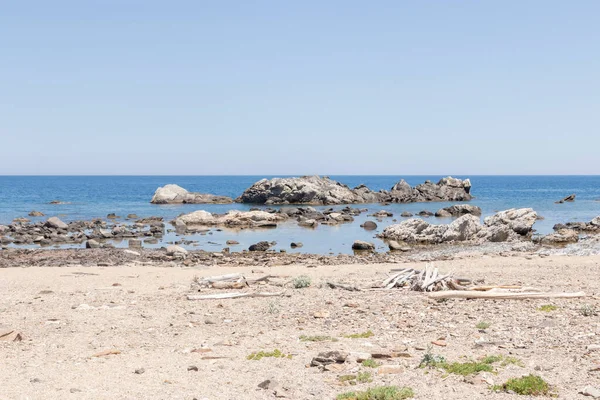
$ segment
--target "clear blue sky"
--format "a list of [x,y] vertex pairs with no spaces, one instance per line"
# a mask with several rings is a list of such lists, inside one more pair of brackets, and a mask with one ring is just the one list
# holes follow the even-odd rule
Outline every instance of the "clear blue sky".
[[463,1],[173,1],[128,0],[24,1],[1,2],[0,20],[0,174],[548,174],[600,174],[600,1],[529,0]]

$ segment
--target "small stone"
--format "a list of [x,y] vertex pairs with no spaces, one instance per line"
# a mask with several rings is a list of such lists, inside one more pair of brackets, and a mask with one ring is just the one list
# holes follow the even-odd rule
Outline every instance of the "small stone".
[[377,225],[375,222],[371,221],[367,221],[361,226],[366,230],[373,230],[377,229]]
[[188,254],[188,251],[182,247],[175,245],[171,245],[167,247],[166,252],[167,250],[167,255],[172,256],[184,256]]
[[398,374],[402,373],[406,370],[403,366],[399,365],[383,365],[379,367],[378,366],[377,373],[381,375],[386,374]]
[[137,369],[133,372],[136,374],[142,375],[141,374],[145,373],[145,369],[144,368],[141,368]]
[[228,245],[239,245],[239,242],[234,240],[227,240],[226,243]]
[[444,340],[438,340],[430,342],[434,345],[442,347],[446,347],[447,345],[446,341]]
[[70,391],[70,393],[77,393],[82,392],[82,390],[75,388],[71,388]]
[[316,311],[313,315],[314,318],[327,318],[331,315],[330,314],[328,311],[324,310],[318,310],[320,311]]
[[258,387],[262,389],[269,390],[274,390],[278,385],[278,383],[274,380],[268,379],[258,384]]
[[589,396],[595,398],[600,398],[600,389],[596,388],[592,386],[586,386],[586,387],[579,392],[579,393],[584,395],[585,396]]
[[600,350],[600,345],[598,344],[592,344],[590,345],[589,345],[585,348],[589,351],[596,351]]
[[198,367],[193,365],[189,366],[187,368],[188,371],[198,371]]
[[204,324],[211,325],[216,324],[219,322],[214,318],[209,317],[207,318],[206,318],[204,322],[206,323]]

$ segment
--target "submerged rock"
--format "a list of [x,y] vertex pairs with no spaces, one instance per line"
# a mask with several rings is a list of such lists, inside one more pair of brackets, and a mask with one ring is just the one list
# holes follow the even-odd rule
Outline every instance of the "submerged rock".
[[205,194],[189,192],[185,189],[175,184],[168,184],[163,187],[159,187],[156,191],[151,201],[152,204],[228,204],[234,202],[231,198],[224,196],[220,196],[209,194]]
[[28,215],[28,216],[35,217],[42,217],[46,215],[41,212],[37,211],[33,210],[35,211],[31,211]]
[[579,232],[592,233],[600,233],[600,215],[588,222],[569,222],[565,224],[557,224],[552,228],[557,231],[564,229],[569,229],[574,230]]
[[276,227],[278,222],[286,220],[287,216],[280,214],[276,214],[263,211],[244,211],[234,210],[230,211],[226,214],[212,214],[203,210],[199,210],[194,212],[180,216],[175,221],[175,223],[183,223],[187,228],[191,228],[199,226],[217,226],[240,227],[249,227],[253,228],[262,227]]
[[271,246],[272,245],[268,242],[266,241],[263,241],[259,242],[250,246],[248,250],[251,251],[259,251],[263,252],[268,250]]
[[371,251],[375,250],[375,244],[371,243],[365,241],[357,240],[353,243],[352,248],[353,250],[370,251]]
[[570,243],[574,243],[578,242],[579,238],[578,232],[572,229],[561,229],[556,232],[535,239],[535,241],[542,244],[557,245],[562,245]]

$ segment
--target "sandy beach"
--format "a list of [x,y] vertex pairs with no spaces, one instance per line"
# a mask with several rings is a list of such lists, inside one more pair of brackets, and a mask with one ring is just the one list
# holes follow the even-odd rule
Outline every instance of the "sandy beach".
[[[516,255],[512,257],[485,256],[434,262],[439,269],[485,283],[533,286],[551,292],[584,292],[590,297],[574,299],[504,300],[456,300],[437,301],[407,289],[373,290],[368,287],[384,279],[391,269],[408,266],[422,268],[425,263],[327,265],[323,263],[264,266],[174,266],[160,262],[141,266],[128,262],[108,267],[87,266],[3,268],[0,275],[0,322],[5,332],[12,330],[21,334],[22,341],[0,341],[3,363],[0,373],[0,399],[275,399],[335,399],[338,394],[380,385],[411,386],[417,399],[514,398],[514,394],[491,391],[492,385],[500,385],[510,378],[536,373],[549,383],[559,399],[583,398],[578,392],[588,385],[599,387],[600,356],[596,352],[600,345],[598,316],[584,315],[583,310],[600,309],[596,295],[600,289],[600,257]],[[248,279],[269,275],[277,276],[268,283],[240,291],[285,292],[278,297],[188,301],[193,278],[240,272]],[[514,357],[515,363],[496,363],[491,371],[465,377],[432,367],[418,368],[425,354],[444,357],[448,362],[462,362],[488,356]],[[346,361],[323,370],[309,365],[319,353],[334,350],[349,353]],[[279,350],[287,357],[247,360],[250,353]],[[311,277],[311,287],[296,289],[288,283],[302,274]],[[324,282],[341,282],[362,288],[361,292],[330,288]],[[360,373],[367,382],[350,385],[339,377]],[[378,357],[373,369],[358,362],[367,352]],[[302,336],[328,336],[326,341],[301,341]],[[232,290],[203,289],[200,294],[221,293]],[[345,337],[370,331],[373,336],[360,338]],[[553,311],[539,311],[543,305],[557,306]]]

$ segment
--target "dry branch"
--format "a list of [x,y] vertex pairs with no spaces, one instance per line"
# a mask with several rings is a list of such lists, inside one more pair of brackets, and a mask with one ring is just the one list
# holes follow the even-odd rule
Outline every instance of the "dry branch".
[[585,292],[565,293],[550,293],[528,292],[519,293],[509,292],[502,292],[486,291],[488,292],[454,290],[452,291],[444,291],[428,294],[430,298],[439,299],[529,299],[552,298],[575,298],[586,297]]

